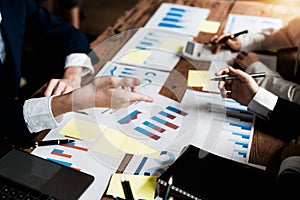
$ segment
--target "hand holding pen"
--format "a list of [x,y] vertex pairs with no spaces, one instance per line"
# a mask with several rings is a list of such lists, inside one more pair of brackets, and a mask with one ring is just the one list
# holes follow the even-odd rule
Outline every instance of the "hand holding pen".
[[248,30],[246,30],[232,34],[228,34],[228,33],[220,35],[221,36],[216,35],[212,37],[211,42],[207,45],[215,47],[214,48],[214,52],[215,54],[219,52],[222,47],[226,46],[230,48],[231,50],[236,51],[240,51],[241,47],[241,43],[240,40],[237,39],[237,37],[243,34],[249,33],[248,32]]
[[218,85],[218,89],[219,89],[222,97],[227,98],[231,98],[242,104],[247,106],[257,92],[259,87],[254,77],[256,77],[256,78],[265,76],[265,73],[254,74],[250,75],[245,72],[241,70],[232,68],[233,67],[229,67],[216,72],[217,77],[212,80],[216,81],[219,81]]

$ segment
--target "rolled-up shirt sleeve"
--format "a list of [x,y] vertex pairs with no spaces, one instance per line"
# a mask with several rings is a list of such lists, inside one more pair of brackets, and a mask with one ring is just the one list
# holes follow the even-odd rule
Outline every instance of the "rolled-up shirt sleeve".
[[23,108],[23,113],[24,117],[27,127],[31,133],[35,133],[44,130],[49,129],[56,128],[58,124],[62,119],[62,116],[54,117],[51,110],[51,100],[53,96],[48,96],[50,97],[33,98],[25,101]]
[[72,66],[81,66],[83,70],[82,69],[81,77],[88,75],[94,74],[94,70],[90,57],[85,54],[81,53],[73,53],[66,57],[65,62],[65,68]]

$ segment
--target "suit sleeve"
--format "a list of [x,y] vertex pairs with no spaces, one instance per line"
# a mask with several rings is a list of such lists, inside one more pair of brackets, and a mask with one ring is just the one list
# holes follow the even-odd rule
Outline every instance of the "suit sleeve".
[[299,119],[300,111],[300,105],[290,101],[280,98],[278,98],[278,100],[275,106],[273,111],[270,113],[269,120],[268,120],[266,125],[268,130],[270,130],[272,134],[274,134],[279,137],[280,137],[288,142],[289,141],[294,138],[298,137],[300,133],[299,123]]
[[294,82],[286,80],[276,71],[271,70],[271,69],[261,62],[259,61],[252,63],[245,71],[249,74],[253,73],[262,72],[263,71],[267,73],[266,77],[257,79],[257,83],[262,87],[282,98],[298,103],[300,103],[300,85]]
[[32,139],[35,135],[36,134],[31,134],[27,128],[23,115],[23,108],[24,100],[16,99],[0,99],[1,106],[2,105],[6,105],[0,107],[0,111],[1,121],[0,119],[1,127],[1,139],[7,140],[11,143],[19,143],[23,142],[28,139]]
[[[43,38],[47,38],[47,42],[45,39],[43,41],[49,44],[53,44],[57,45],[62,48],[65,55],[65,57],[73,53],[83,53],[88,54],[90,51],[89,42],[86,36],[79,30],[70,24],[59,19],[44,8],[40,7],[31,0],[26,0],[27,6],[26,29],[27,34],[34,39],[41,37]],[[61,50],[60,48],[55,50]]]

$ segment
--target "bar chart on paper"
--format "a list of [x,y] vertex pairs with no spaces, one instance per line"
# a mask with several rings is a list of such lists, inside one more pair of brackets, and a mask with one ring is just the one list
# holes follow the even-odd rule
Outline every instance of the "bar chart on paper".
[[[132,110],[128,110],[127,114],[123,115],[124,114],[115,113],[115,117],[118,124],[118,128],[123,131],[136,137],[139,136],[144,136],[150,139],[151,146],[155,148],[163,144],[175,137],[177,132],[180,128],[183,116],[184,117],[189,114],[171,105],[163,106],[158,106],[152,105],[153,107],[145,105],[143,102],[139,102]],[[159,141],[164,138],[162,142]]]
[[161,5],[149,20],[145,27],[152,28],[158,28],[170,30],[182,34],[194,36],[197,36],[199,32],[199,28],[200,22],[205,21],[211,11],[209,9],[193,7],[168,3],[162,3]]
[[[212,114],[212,118],[210,128],[204,142],[205,149],[218,155],[241,162],[248,162],[254,128],[254,116],[248,112],[246,107],[231,99],[221,98],[218,94],[214,95],[208,95],[204,93],[197,93],[197,95],[202,101],[208,109],[207,112]],[[204,101],[205,98],[208,101]]]
[[153,158],[138,156],[133,156],[133,157],[128,164],[125,169],[125,172],[137,175],[141,175],[150,176],[152,175],[159,176],[175,161],[178,156],[180,152],[180,151],[166,149],[166,150],[161,151],[159,157],[157,158]]
[[[157,94],[161,88],[162,84],[167,80],[168,74],[167,72],[160,71],[153,69],[141,68],[124,64],[120,64],[111,62],[108,62],[101,70],[98,74],[97,76],[117,76],[121,78],[137,78],[141,81],[141,85],[138,87],[141,88],[147,89],[148,93],[150,93]],[[158,87],[149,87],[152,85],[160,86]]]
[[171,71],[176,64],[179,60],[179,53],[182,47],[187,40],[192,40],[191,37],[179,34],[166,30],[159,30],[151,28],[139,28],[132,37],[120,50],[117,54],[113,57],[112,62],[127,64],[136,65],[141,67],[152,68],[167,71]]

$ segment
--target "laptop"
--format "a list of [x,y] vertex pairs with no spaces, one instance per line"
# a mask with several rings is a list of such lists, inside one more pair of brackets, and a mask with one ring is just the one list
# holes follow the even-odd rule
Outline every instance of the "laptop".
[[13,195],[15,199],[21,198],[24,199],[65,199],[72,200],[78,199],[81,195],[91,184],[94,180],[94,176],[71,168],[39,157],[29,153],[9,146],[2,143],[0,143],[0,186],[1,198],[6,196]]

